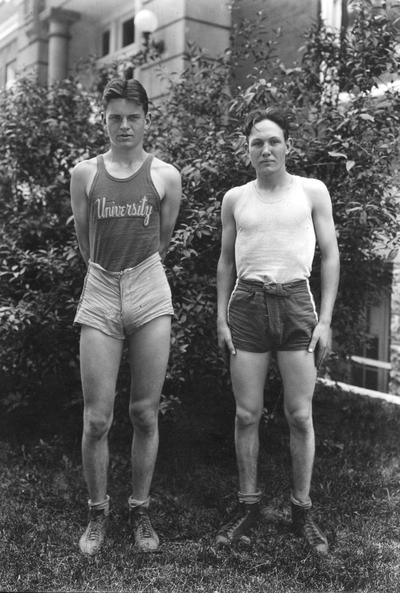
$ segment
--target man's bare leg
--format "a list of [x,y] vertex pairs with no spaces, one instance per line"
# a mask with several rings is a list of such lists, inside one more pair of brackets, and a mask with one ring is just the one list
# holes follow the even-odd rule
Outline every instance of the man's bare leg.
[[269,353],[254,353],[238,350],[231,357],[231,374],[233,390],[236,402],[235,435],[235,444],[240,486],[239,496],[239,508],[219,531],[216,540],[217,544],[227,545],[235,541],[249,543],[252,529],[256,526],[259,520],[259,506],[261,495],[257,482],[257,474],[259,447],[259,425],[262,413],[263,403],[264,386],[270,358]]
[[264,388],[270,357],[269,353],[255,353],[238,350],[235,356],[231,356],[231,374],[232,384],[236,405],[235,432],[235,444],[239,476],[240,492],[247,493],[254,493],[257,489],[257,469],[259,449],[259,425],[262,413]]
[[328,544],[325,535],[314,522],[311,516],[311,505],[310,491],[315,451],[315,438],[312,414],[312,401],[316,379],[316,371],[313,354],[305,350],[300,351],[292,351],[278,352],[278,363],[282,378],[284,389],[284,408],[290,431],[290,448],[292,463],[292,478],[293,482],[292,499],[292,512],[293,528],[298,535],[302,535],[313,549],[322,554],[326,554],[328,550]]
[[92,555],[98,552],[104,540],[106,519],[109,508],[107,493],[107,476],[109,460],[108,437],[109,430],[112,424],[116,382],[122,353],[123,342],[108,336],[96,329],[84,325],[81,330],[80,351],[81,374],[84,402],[84,415],[82,445],[82,458],[84,475],[89,494],[89,524],[80,541],[81,552]]
[[129,357],[131,368],[131,387],[130,416],[133,427],[133,434],[131,455],[132,461],[132,494],[129,500],[132,521],[135,525],[135,541],[143,551],[152,551],[158,548],[158,537],[151,524],[146,510],[149,502],[149,495],[159,445],[158,417],[161,392],[165,378],[169,355],[170,341],[171,318],[169,315],[156,318],[143,326],[129,338]]

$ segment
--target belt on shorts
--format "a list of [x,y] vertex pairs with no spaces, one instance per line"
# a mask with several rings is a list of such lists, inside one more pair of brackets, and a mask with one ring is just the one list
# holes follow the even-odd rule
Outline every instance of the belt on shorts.
[[303,287],[308,285],[307,280],[303,279],[296,280],[284,283],[264,282],[256,280],[244,279],[239,279],[238,283],[238,287],[248,288],[252,288],[256,290],[260,290],[268,294],[277,296],[282,297],[288,297],[299,289],[303,288]]

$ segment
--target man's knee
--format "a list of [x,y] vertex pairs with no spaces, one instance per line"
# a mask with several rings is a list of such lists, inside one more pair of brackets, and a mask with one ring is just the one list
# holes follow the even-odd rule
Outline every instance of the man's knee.
[[285,413],[290,429],[300,432],[307,433],[313,430],[312,410],[306,409],[285,409]]
[[84,432],[85,436],[94,439],[100,439],[106,436],[110,429],[112,423],[113,415],[112,413],[108,414],[103,413],[90,409],[85,409],[84,414]]
[[237,406],[236,411],[236,422],[239,427],[242,428],[253,426],[259,424],[261,418],[262,410],[246,408],[241,406]]
[[158,406],[144,402],[131,402],[129,408],[129,414],[133,427],[143,432],[150,433],[154,432],[157,428],[158,424]]

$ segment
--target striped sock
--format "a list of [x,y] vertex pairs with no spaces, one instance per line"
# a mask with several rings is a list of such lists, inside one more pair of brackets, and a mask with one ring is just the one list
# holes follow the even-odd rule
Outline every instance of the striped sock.
[[239,491],[238,494],[238,498],[240,503],[251,504],[255,504],[260,502],[262,494],[261,490],[259,490],[253,493],[244,493]]
[[305,509],[308,509],[312,507],[312,502],[310,497],[307,498],[309,499],[305,502],[303,502],[295,498],[293,494],[291,494],[290,501],[295,505]]
[[106,495],[106,498],[102,501],[94,503],[90,500],[88,501],[88,505],[90,510],[101,511],[103,510],[107,516],[109,513],[110,499],[109,495]]
[[144,500],[140,500],[136,499],[131,495],[128,500],[128,505],[131,510],[138,507],[148,508],[150,503],[150,496],[149,496]]

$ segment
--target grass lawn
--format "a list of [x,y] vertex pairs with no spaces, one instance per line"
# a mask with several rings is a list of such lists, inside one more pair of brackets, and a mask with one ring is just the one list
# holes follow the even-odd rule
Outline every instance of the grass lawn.
[[36,439],[22,445],[21,438],[0,441],[1,534],[0,591],[48,591],[67,592],[82,591],[152,593],[300,593],[305,592],[338,593],[344,591],[371,593],[397,593],[400,589],[400,456],[399,451],[400,407],[321,389],[316,394],[314,410],[317,450],[312,493],[317,517],[328,534],[332,550],[327,558],[315,557],[289,531],[289,473],[288,432],[284,420],[279,417],[262,428],[262,451],[260,457],[260,481],[265,493],[264,520],[251,547],[220,551],[214,547],[213,538],[227,508],[234,501],[237,485],[232,433],[207,416],[207,410],[192,424],[187,416],[184,421],[167,420],[162,423],[160,452],[153,485],[153,518],[162,543],[159,552],[151,555],[140,554],[134,548],[127,526],[126,500],[129,493],[129,435],[122,436],[116,425],[111,436],[111,459],[109,493],[112,500],[112,513],[108,539],[98,557],[88,560],[79,554],[77,543],[86,523],[86,490],[83,482],[78,439]]

